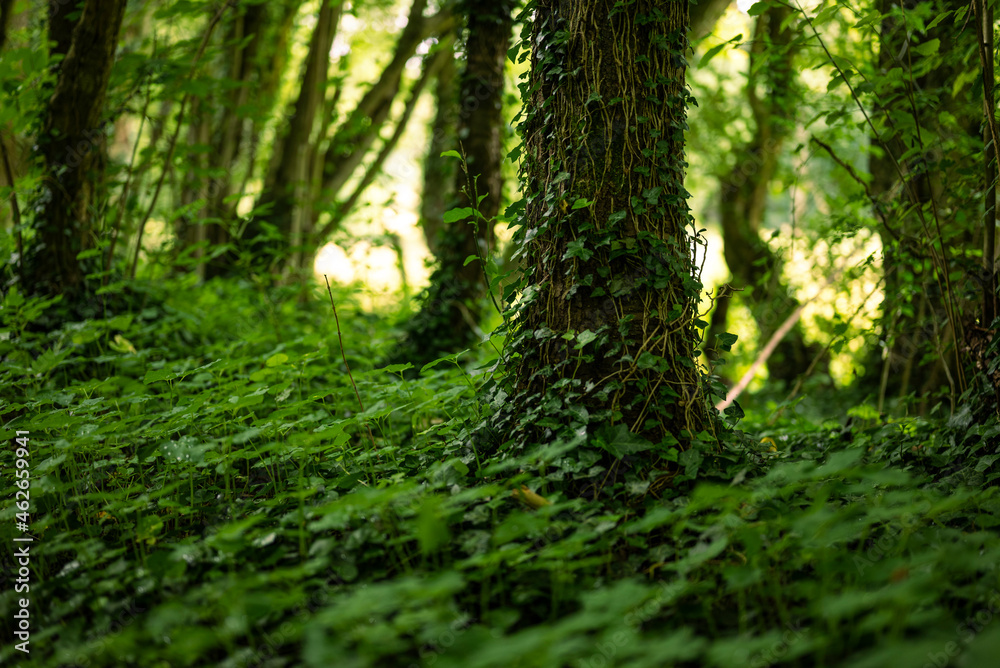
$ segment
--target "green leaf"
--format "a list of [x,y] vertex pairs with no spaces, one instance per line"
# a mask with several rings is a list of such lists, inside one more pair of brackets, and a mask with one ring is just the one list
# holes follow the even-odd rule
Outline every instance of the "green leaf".
[[738,335],[726,332],[716,335],[719,347],[724,351],[730,351],[732,347],[738,339]]
[[937,53],[940,47],[940,40],[936,38],[925,41],[918,45],[913,46],[912,49],[919,54],[926,57]]
[[288,355],[283,353],[278,353],[273,355],[266,360],[265,365],[268,367],[275,367],[283,364],[289,360]]
[[171,380],[177,377],[178,375],[167,369],[161,369],[159,370],[148,371],[143,378],[143,383],[147,385],[156,382],[164,380]]
[[597,339],[597,334],[589,330],[584,330],[577,335],[576,338],[578,342],[577,346],[575,346],[576,349],[580,349],[587,344]]
[[441,510],[442,499],[435,495],[426,498],[418,511],[417,524],[417,537],[423,554],[431,554],[449,541],[450,535],[446,518]]
[[653,444],[647,440],[630,432],[626,426],[622,424],[613,425],[605,425],[598,429],[593,439],[597,445],[619,459],[627,455],[649,450],[653,448]]
[[462,157],[457,151],[453,150],[449,150],[441,153],[439,157],[451,157],[461,159]]
[[468,266],[470,263],[479,259],[479,255],[472,254],[467,257],[464,261],[463,266]]
[[699,62],[699,67],[703,67],[727,46],[730,45],[728,41],[717,45],[708,50]]
[[475,210],[469,207],[463,207],[461,208],[454,208],[444,213],[443,220],[446,223],[453,223],[475,215]]
[[380,371],[393,374],[401,372],[415,367],[411,363],[407,362],[407,363],[396,364],[392,364],[387,366],[380,369]]

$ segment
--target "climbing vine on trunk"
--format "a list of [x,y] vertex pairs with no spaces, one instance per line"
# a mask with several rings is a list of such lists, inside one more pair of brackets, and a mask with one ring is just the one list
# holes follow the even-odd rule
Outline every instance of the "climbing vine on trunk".
[[[685,85],[688,8],[686,2],[612,1],[567,4],[549,0],[537,1],[531,40],[531,77],[522,91],[524,102],[522,177],[525,203],[518,235],[526,269],[522,283],[512,290],[509,383],[501,392],[514,398],[494,416],[494,429],[513,436],[505,445],[513,449],[538,441],[597,446],[591,452],[603,452],[601,466],[573,473],[579,493],[595,496],[627,470],[639,471],[643,480],[632,491],[657,491],[679,474],[694,476],[707,443],[714,442],[714,427],[695,354],[699,340],[697,302],[701,286],[693,256],[698,237],[691,234],[684,178],[684,134],[689,94]],[[577,463],[595,464],[593,455],[581,454]]]

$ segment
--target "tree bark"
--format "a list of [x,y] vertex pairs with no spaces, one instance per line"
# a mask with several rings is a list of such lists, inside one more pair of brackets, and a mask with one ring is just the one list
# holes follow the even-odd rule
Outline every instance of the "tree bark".
[[[526,258],[525,282],[511,311],[514,326],[509,345],[513,366],[510,389],[514,401],[506,401],[494,423],[516,446],[559,439],[596,439],[618,455],[610,470],[592,479],[579,493],[594,497],[616,477],[611,473],[631,467],[652,484],[656,469],[706,437],[701,432],[715,428],[695,360],[699,341],[695,325],[700,284],[696,276],[684,179],[684,133],[689,96],[685,84],[688,14],[687,0],[571,3],[560,0],[538,0],[533,24],[529,116],[523,128],[526,207],[519,234]],[[624,431],[651,443],[635,458],[623,452],[636,444],[619,435]]]
[[11,22],[15,0],[0,0],[0,51],[4,48],[6,44],[8,32]]
[[[25,276],[27,291],[51,294],[78,294],[85,286],[85,270],[76,256],[93,245],[92,234],[94,195],[100,175],[103,106],[126,4],[125,0],[111,0],[99,3],[92,0],[86,2],[59,70],[56,84],[45,114],[39,139],[39,150],[44,161],[43,184],[36,206],[38,213],[34,220],[36,235],[33,247],[26,253]],[[58,32],[52,36],[60,49],[64,46],[65,34]],[[66,26],[57,22],[57,32]]]

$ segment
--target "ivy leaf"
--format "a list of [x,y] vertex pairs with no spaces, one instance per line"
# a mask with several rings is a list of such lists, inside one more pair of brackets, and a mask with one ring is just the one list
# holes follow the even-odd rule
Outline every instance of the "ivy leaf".
[[589,330],[584,330],[577,335],[576,337],[578,344],[573,348],[578,349],[582,349],[587,344],[597,339],[597,334]]
[[572,241],[567,244],[567,249],[562,258],[564,260],[572,258],[578,258],[584,261],[590,260],[594,253],[592,250],[585,248],[585,241],[581,240],[575,240],[577,241]]
[[652,354],[647,351],[643,351],[636,362],[636,366],[640,369],[652,369],[656,367],[661,359],[657,356]]
[[647,440],[630,432],[626,426],[622,424],[613,425],[605,425],[599,428],[593,439],[596,444],[617,458],[621,458],[627,455],[649,450],[653,448],[653,444]]
[[730,351],[733,344],[735,344],[738,339],[738,335],[730,333],[723,333],[716,336],[720,348],[724,351]]

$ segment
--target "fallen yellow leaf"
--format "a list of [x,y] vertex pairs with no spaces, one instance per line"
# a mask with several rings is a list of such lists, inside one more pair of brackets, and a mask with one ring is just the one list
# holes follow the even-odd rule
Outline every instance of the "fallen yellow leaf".
[[519,489],[512,490],[512,495],[523,503],[534,509],[537,509],[547,505],[551,505],[550,501],[539,495],[522,485]]

